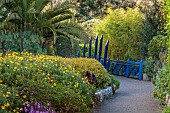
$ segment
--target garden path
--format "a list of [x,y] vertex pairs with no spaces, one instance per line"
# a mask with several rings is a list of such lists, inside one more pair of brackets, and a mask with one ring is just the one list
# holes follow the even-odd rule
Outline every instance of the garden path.
[[98,107],[94,109],[93,113],[161,113],[162,109],[162,107],[161,107],[156,99],[152,97],[152,89],[153,87],[151,82],[145,81],[141,81],[133,79],[117,76],[116,77],[120,82],[121,83],[120,87],[112,97],[108,99],[101,103]]

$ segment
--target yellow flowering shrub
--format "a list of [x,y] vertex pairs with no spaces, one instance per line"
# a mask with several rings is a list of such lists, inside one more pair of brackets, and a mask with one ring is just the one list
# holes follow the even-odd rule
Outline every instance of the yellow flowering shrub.
[[71,66],[67,66],[59,61],[59,58],[54,56],[40,55],[33,55],[32,53],[24,52],[19,53],[15,52],[8,53],[4,58],[2,56],[0,59],[0,113],[11,112],[16,112],[14,113],[23,112],[27,112],[31,111],[38,112],[40,111],[53,113],[62,111],[63,112],[73,112],[71,113],[80,112],[89,112],[89,111],[93,105],[94,88],[90,85],[86,84],[88,80],[80,78],[80,75],[76,74]]
[[[63,58],[59,57],[58,59],[64,64],[67,64],[74,68],[75,72],[80,73],[78,74],[83,75],[86,71],[90,72],[90,73],[95,75],[97,79],[97,82],[98,86],[102,88],[107,86],[113,83],[112,82],[112,81],[110,76],[114,77],[113,76],[109,74],[105,68],[96,60],[95,59],[83,58]],[[115,81],[116,82],[119,82],[117,81],[116,80],[115,78]],[[114,83],[117,84],[119,83]]]

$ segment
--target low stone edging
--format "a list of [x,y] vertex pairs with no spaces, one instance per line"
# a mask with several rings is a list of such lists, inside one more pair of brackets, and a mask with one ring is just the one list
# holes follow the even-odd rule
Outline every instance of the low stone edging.
[[113,84],[112,86],[109,86],[106,88],[96,92],[95,95],[95,103],[96,105],[102,102],[103,102],[103,100],[111,96],[115,93],[116,89],[116,85]]

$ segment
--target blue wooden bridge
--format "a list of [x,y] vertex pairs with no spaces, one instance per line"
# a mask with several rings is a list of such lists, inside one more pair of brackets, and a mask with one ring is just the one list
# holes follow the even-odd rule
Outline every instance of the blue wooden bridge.
[[[126,61],[122,60],[112,60],[109,58],[108,57],[108,49],[109,41],[106,42],[104,49],[104,55],[102,58],[102,54],[103,38],[103,34],[100,39],[99,41],[98,35],[97,37],[96,35],[94,46],[94,56],[92,56],[92,38],[90,38],[88,48],[88,56],[86,56],[86,43],[84,43],[83,51],[82,56],[79,51],[77,55],[79,57],[84,57],[93,58],[97,60],[111,73],[115,75],[126,76],[126,77],[139,78],[137,79],[141,80],[143,79],[142,72],[142,60],[139,62],[133,62],[129,60]],[[99,43],[99,50],[98,47],[98,41]]]

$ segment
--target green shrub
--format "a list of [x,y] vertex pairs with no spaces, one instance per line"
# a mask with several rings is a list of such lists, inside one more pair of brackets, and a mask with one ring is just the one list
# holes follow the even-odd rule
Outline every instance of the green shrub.
[[110,80],[111,78],[111,83],[114,83],[115,84],[117,89],[119,88],[120,84],[120,83],[114,76],[114,75],[109,74]]
[[165,109],[161,112],[164,113],[170,113],[170,107],[168,107],[164,108]]
[[154,70],[154,69],[156,62],[155,60],[145,59],[147,60],[143,60],[143,73],[146,73],[149,78],[150,81],[156,73]]
[[[80,52],[81,56],[83,56],[83,52],[84,44],[79,44]],[[88,51],[90,50],[88,50],[89,48],[89,44],[87,44],[86,47],[86,53],[85,54],[87,58],[89,53]],[[94,55],[94,47],[95,49],[94,44],[92,44],[91,53],[92,58]]]
[[167,44],[166,46],[167,38],[167,37],[159,35],[160,36],[157,36],[153,37],[153,38],[150,42],[148,46],[148,52],[150,57],[151,55],[152,59],[159,59],[159,53],[161,52],[165,52],[163,51],[167,50]]
[[59,37],[57,37],[56,40],[57,40],[56,43],[56,53],[58,56],[67,57],[75,57],[77,53],[78,49],[79,51],[79,46],[77,41],[74,39],[66,37],[62,36],[64,37],[61,36]]
[[34,34],[30,31],[24,31],[26,32],[16,33],[10,33],[3,35],[5,34],[0,35],[0,42],[2,43],[4,40],[4,47],[9,51],[28,51],[34,53],[42,53],[41,42],[42,44],[42,37],[38,35]]
[[[46,107],[48,106],[51,111],[70,113],[81,112],[89,112],[93,104],[94,89],[93,86],[86,84],[87,80],[82,78],[72,70],[72,67],[64,65],[59,61],[57,57],[53,56],[39,55],[35,56],[31,53],[26,52],[18,53],[14,52],[10,54],[7,54],[5,58],[0,57],[0,89],[4,92],[0,92],[0,107],[1,105],[0,111],[5,112],[11,112],[16,111],[20,112],[24,110],[27,105],[35,107],[34,111],[39,110],[35,104],[39,104]],[[28,110],[32,109],[29,106],[27,109]],[[9,103],[10,105],[6,104]]]
[[142,14],[137,10],[139,9],[130,9],[130,8],[126,10],[122,9],[115,9],[117,10],[108,9],[107,16],[105,17],[94,26],[94,32],[100,36],[102,33],[104,36],[104,41],[109,40],[109,45],[108,56],[112,59],[118,59],[116,58],[122,59],[126,56],[128,56],[133,59],[138,60],[142,58],[142,55],[140,50],[142,43],[142,38],[139,33],[141,33],[143,32],[142,27],[143,26],[142,21]]
[[70,59],[66,58],[62,59],[64,58],[59,58],[59,60],[66,64],[70,65],[71,66],[75,69],[75,71],[81,75],[82,75],[87,71],[95,75],[97,79],[98,86],[101,88],[107,87],[107,86],[112,84],[113,83],[117,85],[117,87],[119,87],[119,83],[114,77],[110,78],[110,74],[107,71],[98,61],[94,59],[82,58],[74,58]]
[[163,67],[163,68],[159,70],[156,76],[156,79],[153,91],[153,95],[158,98],[161,104],[166,104],[165,102],[165,98],[166,94],[170,93],[170,77],[169,68],[167,67]]

